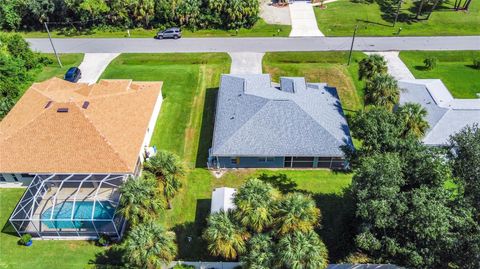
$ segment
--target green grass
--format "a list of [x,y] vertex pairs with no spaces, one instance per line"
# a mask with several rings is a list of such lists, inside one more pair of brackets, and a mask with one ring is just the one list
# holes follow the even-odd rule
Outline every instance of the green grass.
[[[399,56],[417,79],[441,79],[455,98],[477,98],[477,93],[480,93],[480,70],[473,68],[473,59],[476,58],[480,59],[480,51],[402,51]],[[437,67],[432,70],[425,70],[423,60],[429,57],[434,57],[438,59]]]
[[365,54],[358,52],[354,52],[352,56],[352,62],[350,66],[347,65],[348,59],[348,52],[277,52],[273,53],[266,53],[263,60],[263,71],[272,75],[272,79],[278,81],[280,76],[305,76],[308,82],[326,82],[331,86],[336,87],[342,103],[343,108],[347,112],[356,111],[363,107],[363,96],[364,82],[358,80],[358,61],[365,57]]
[[[421,36],[444,35],[478,35],[480,32],[480,1],[472,1],[469,13],[461,11],[457,12],[451,10],[454,0],[447,1],[436,11],[432,14],[429,20],[412,21],[408,19],[414,15],[413,0],[409,0],[405,1],[401,9],[401,15],[399,21],[394,28],[392,25],[393,20],[385,17],[378,3],[386,2],[382,0],[370,4],[354,3],[348,0],[340,0],[336,2],[327,4],[327,8],[323,10],[319,8],[315,8],[318,26],[323,33],[328,36],[351,36],[357,23],[359,27],[357,34],[361,36],[393,36],[402,28],[400,36]],[[428,6],[426,10],[430,10]]]
[[95,260],[96,254],[101,253],[105,249],[100,247],[95,246],[94,242],[88,241],[35,241],[31,247],[25,247],[17,244],[19,239],[16,234],[12,226],[8,222],[9,217],[23,193],[25,189],[0,189],[0,222],[3,226],[0,236],[0,268],[24,269],[37,268],[35,269],[50,268],[84,268],[88,267],[91,260]]
[[[234,30],[226,30],[212,29],[192,31],[187,29],[182,30],[183,37],[273,37],[277,36],[284,37],[289,36],[291,29],[291,25],[278,25],[268,24],[260,18],[255,25],[251,29],[243,28],[239,29],[238,33]],[[87,31],[67,33],[57,30],[51,31],[52,37],[61,38],[69,37],[82,38],[117,38],[128,37],[127,30],[110,30],[95,29]],[[146,29],[139,28],[135,29],[130,29],[130,37],[135,38],[152,38],[155,36],[159,29]],[[43,31],[32,31],[30,32],[19,32],[26,38],[37,38],[41,37],[44,38],[48,37],[47,33]]]

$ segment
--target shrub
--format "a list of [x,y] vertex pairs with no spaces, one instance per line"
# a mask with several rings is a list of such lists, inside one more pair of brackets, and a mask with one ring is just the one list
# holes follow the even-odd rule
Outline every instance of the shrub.
[[433,57],[429,57],[425,59],[424,60],[425,67],[427,70],[431,70],[433,69],[437,66],[438,60],[437,58]]
[[476,69],[480,69],[480,58],[477,58],[473,59],[473,67]]
[[173,268],[172,266],[172,269],[195,269],[195,266],[191,265],[180,264],[176,264]]
[[102,234],[98,240],[98,244],[102,246],[108,246],[111,242],[111,238],[110,236],[106,234]]
[[20,244],[25,245],[32,239],[32,236],[29,234],[26,234],[22,235],[19,241]]

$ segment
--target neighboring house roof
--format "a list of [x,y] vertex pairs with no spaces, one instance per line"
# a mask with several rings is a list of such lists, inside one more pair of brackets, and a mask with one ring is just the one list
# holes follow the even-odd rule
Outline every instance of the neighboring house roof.
[[217,188],[213,190],[212,194],[211,209],[211,214],[216,213],[222,211],[227,212],[228,210],[232,210],[236,208],[233,202],[234,196],[236,192],[236,189],[232,188],[224,187],[220,187],[222,188]]
[[433,145],[446,145],[450,136],[458,132],[466,126],[476,123],[480,123],[480,99],[454,99],[443,83],[438,79],[417,79],[415,80],[403,80],[399,81],[399,85],[402,90],[400,100],[400,104],[411,103],[417,103],[427,110],[427,115],[426,119],[431,127],[423,140],[424,144]]
[[44,82],[33,84],[4,119],[0,123],[0,172],[9,173],[21,172],[26,173],[130,173],[134,171],[155,105],[161,96],[162,82],[133,82],[129,80],[102,80],[97,84],[71,83],[57,78],[53,78]]
[[262,75],[223,75],[218,95],[212,151],[212,156],[296,156],[343,157],[343,153],[340,147],[344,145],[352,146],[349,130],[336,89],[323,84],[307,84],[304,78],[281,78],[280,88],[272,86],[269,74]]

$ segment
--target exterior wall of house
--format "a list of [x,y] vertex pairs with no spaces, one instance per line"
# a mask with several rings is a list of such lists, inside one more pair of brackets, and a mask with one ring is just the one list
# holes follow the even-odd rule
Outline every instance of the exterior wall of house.
[[282,168],[284,165],[284,161],[283,157],[275,157],[271,159],[254,157],[218,157],[218,163],[220,168]]
[[217,164],[214,168],[320,168],[341,169],[345,168],[345,163],[344,159],[336,157],[262,157],[216,157]]
[[143,163],[144,159],[145,148],[150,146],[151,138],[152,138],[155,127],[161,108],[162,102],[163,104],[163,99],[162,92],[160,92],[153,110],[145,136],[139,154],[140,157],[141,155],[141,160]]

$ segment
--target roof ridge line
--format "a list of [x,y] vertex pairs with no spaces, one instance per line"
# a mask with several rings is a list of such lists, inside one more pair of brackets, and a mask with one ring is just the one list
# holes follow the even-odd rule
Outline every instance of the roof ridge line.
[[100,131],[87,115],[82,110],[77,104],[76,102],[70,102],[73,103],[76,108],[79,109],[80,114],[87,120],[87,122],[91,124],[95,130],[99,135],[106,143],[111,150],[112,150],[114,154],[118,156],[123,165],[128,169],[130,169],[123,158],[119,153],[113,146],[103,133],[101,132]]
[[[264,108],[266,104],[268,104],[271,100],[268,99],[260,96],[252,95],[253,96],[266,100],[268,101],[264,103],[260,109],[259,109],[240,126],[230,135],[230,137],[219,146],[220,148],[228,142],[229,142],[232,137],[247,123],[248,123],[251,118],[252,118]],[[252,94],[245,93],[245,83],[242,83],[242,93],[245,94],[250,95]],[[241,79],[245,81],[247,80],[243,78],[242,78]],[[213,138],[212,140],[212,145],[213,143]],[[237,77],[235,78],[239,78],[241,77]],[[218,101],[218,96],[217,99]],[[233,77],[235,77],[234,75]]]

